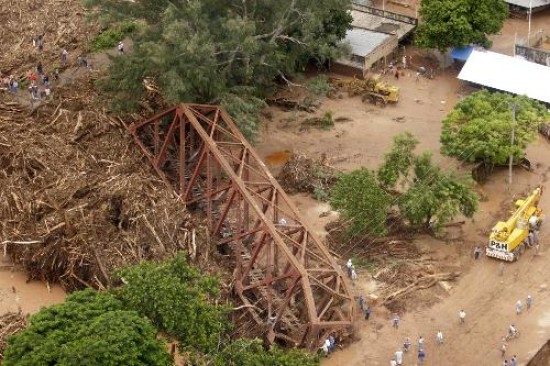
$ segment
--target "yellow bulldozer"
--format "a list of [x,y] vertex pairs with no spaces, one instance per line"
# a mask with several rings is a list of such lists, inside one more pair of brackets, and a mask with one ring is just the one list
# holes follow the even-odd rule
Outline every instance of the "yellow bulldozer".
[[517,261],[527,246],[534,243],[529,243],[529,236],[530,232],[538,231],[544,219],[543,210],[539,207],[539,203],[542,193],[542,187],[538,187],[525,199],[516,200],[516,210],[508,220],[504,222],[498,222],[492,229],[489,239],[489,244],[486,248],[486,256],[506,261]]
[[329,79],[332,85],[340,89],[343,89],[347,91],[349,96],[352,97],[358,95],[362,95],[362,102],[367,101],[371,103],[380,105],[385,107],[387,103],[397,103],[399,98],[399,88],[397,87],[388,85],[380,80],[380,75],[376,74],[366,79],[350,78],[345,79],[337,78],[333,78]]

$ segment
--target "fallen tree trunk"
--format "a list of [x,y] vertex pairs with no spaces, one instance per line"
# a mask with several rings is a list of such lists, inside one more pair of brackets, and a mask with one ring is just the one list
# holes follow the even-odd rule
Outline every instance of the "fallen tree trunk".
[[452,272],[450,273],[441,273],[425,276],[418,279],[410,285],[394,292],[385,297],[382,303],[383,305],[387,305],[412,292],[421,289],[426,289],[432,287],[440,281],[448,281],[453,280],[459,276],[461,272]]

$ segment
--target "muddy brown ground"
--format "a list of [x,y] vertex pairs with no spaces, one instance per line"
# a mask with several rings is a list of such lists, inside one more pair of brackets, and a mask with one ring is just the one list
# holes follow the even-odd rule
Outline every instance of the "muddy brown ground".
[[[540,138],[528,148],[528,157],[536,168],[530,173],[520,168],[514,169],[513,184],[507,185],[507,169],[502,169],[493,174],[487,183],[475,188],[485,197],[477,214],[463,226],[461,240],[450,244],[423,235],[415,241],[422,251],[434,253],[447,264],[458,264],[462,269],[462,275],[457,282],[452,283],[449,292],[438,291],[435,305],[411,311],[401,316],[401,324],[398,330],[392,329],[389,311],[376,307],[369,322],[358,318],[357,325],[361,339],[343,350],[339,350],[322,362],[325,366],[348,365],[387,365],[406,337],[410,337],[413,343],[412,352],[405,356],[405,365],[417,365],[415,340],[421,335],[425,338],[426,359],[424,365],[499,365],[503,362],[498,348],[509,324],[514,323],[521,331],[521,337],[508,343],[508,358],[516,353],[521,364],[525,364],[550,337],[550,265],[549,226],[541,230],[542,254],[536,258],[531,250],[516,263],[506,263],[503,277],[499,276],[499,262],[486,257],[476,262],[471,256],[474,245],[486,245],[489,229],[500,219],[508,219],[508,214],[504,208],[511,203],[514,197],[547,182],[547,176],[550,171],[550,141]],[[275,174],[280,169],[282,152],[301,152],[314,157],[324,153],[338,162],[332,165],[344,172],[361,167],[375,168],[390,145],[394,135],[408,130],[420,140],[418,151],[431,151],[443,167],[468,173],[467,167],[461,167],[458,161],[439,155],[441,121],[457,100],[473,90],[456,79],[459,70],[451,67],[432,80],[422,79],[417,82],[412,71],[397,80],[388,76],[387,81],[401,88],[399,104],[384,109],[361,103],[359,97],[325,100],[317,114],[332,111],[335,117],[347,117],[352,121],[339,123],[331,130],[308,129],[304,131],[299,128],[299,121],[311,116],[304,113],[273,111],[274,118],[265,124],[257,148]],[[293,195],[294,203],[319,236],[325,235],[324,225],[338,216],[333,211],[329,216],[318,217],[322,213],[331,209],[326,203],[321,203],[306,195]],[[509,18],[502,32],[494,37],[494,51],[512,54],[514,37],[527,30],[527,21]],[[354,288],[355,296],[376,294],[378,285],[364,270]],[[524,303],[528,293],[535,298],[535,304],[529,312],[516,316],[514,306],[519,298]],[[550,10],[533,17],[533,30],[550,23]],[[438,328],[445,334],[445,344],[436,347],[435,336]],[[467,312],[467,324],[459,325],[458,313],[462,308]],[[543,196],[542,207],[549,213],[550,198]]]

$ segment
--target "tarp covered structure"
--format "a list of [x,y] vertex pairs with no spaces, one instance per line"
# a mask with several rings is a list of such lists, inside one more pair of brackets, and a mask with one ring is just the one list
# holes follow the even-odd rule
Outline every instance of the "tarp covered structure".
[[457,47],[452,50],[451,53],[451,57],[456,60],[465,61],[467,60],[471,53],[474,49],[474,46],[468,46],[461,48]]
[[487,51],[481,51],[473,50],[470,56],[458,76],[459,79],[495,89],[518,95],[525,95],[533,99],[547,103],[550,103],[550,67],[530,62],[520,58]]
[[530,7],[533,9],[537,8],[550,6],[550,0],[505,0],[506,3],[528,9]]

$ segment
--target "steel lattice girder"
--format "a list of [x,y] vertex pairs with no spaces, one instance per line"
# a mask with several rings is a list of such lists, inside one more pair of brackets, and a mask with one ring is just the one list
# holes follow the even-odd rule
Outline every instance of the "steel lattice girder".
[[235,259],[234,290],[255,323],[254,330],[272,342],[277,338],[281,341],[314,349],[328,333],[350,327],[353,319],[353,298],[343,278],[342,271],[326,248],[306,225],[285,193],[227,113],[218,106],[180,104],[145,121],[132,124],[129,130],[161,178],[176,191],[181,200],[190,209],[204,209],[210,233],[219,246],[230,248]]

